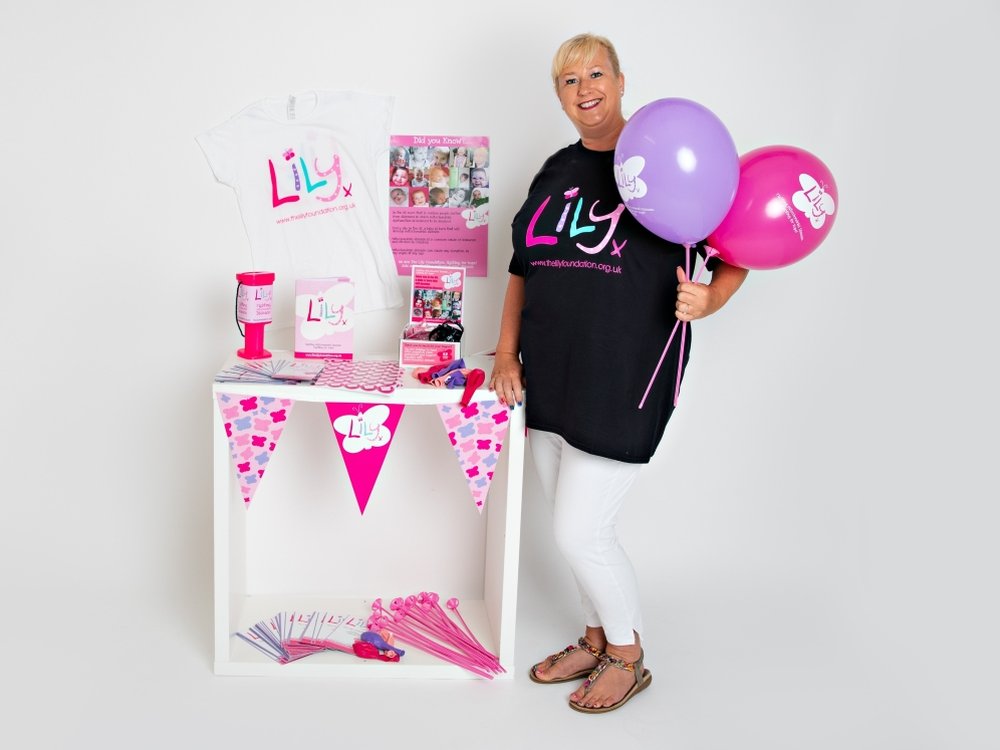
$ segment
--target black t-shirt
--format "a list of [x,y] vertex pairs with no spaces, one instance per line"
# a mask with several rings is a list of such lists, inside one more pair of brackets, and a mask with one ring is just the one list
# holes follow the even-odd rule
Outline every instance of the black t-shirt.
[[[550,156],[530,185],[528,197],[512,222],[514,253],[508,271],[525,278],[525,302],[521,318],[520,345],[528,394],[526,418],[530,428],[557,433],[576,448],[592,454],[631,463],[647,463],[657,447],[673,408],[681,338],[679,328],[641,411],[638,407],[675,322],[676,267],[685,267],[685,247],[661,239],[640,225],[626,208],[615,183],[613,151],[590,151],[578,142]],[[691,331],[688,325],[685,349],[690,350]],[[692,272],[696,253],[691,249]]]

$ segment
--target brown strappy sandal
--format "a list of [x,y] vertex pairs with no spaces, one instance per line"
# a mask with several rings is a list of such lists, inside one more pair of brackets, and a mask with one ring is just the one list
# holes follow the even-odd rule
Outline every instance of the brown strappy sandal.
[[[604,653],[594,647],[581,636],[576,645],[569,645],[564,649],[548,657],[550,666],[554,664],[571,653],[580,649],[585,650],[599,660],[604,657]],[[592,673],[593,668],[584,669],[563,677],[551,679],[541,679],[536,675],[535,670],[543,662],[539,662],[531,667],[529,671],[529,676],[532,681],[541,684],[557,684],[579,679]]]
[[574,710],[585,713],[602,713],[616,710],[622,706],[651,683],[652,676],[650,671],[643,668],[644,654],[641,650],[640,656],[636,661],[630,663],[618,658],[610,656],[606,653],[601,657],[601,661],[583,684],[584,696],[588,693],[596,681],[609,666],[631,672],[635,675],[636,683],[625,695],[621,700],[609,706],[601,707],[586,707],[570,700],[568,705]]

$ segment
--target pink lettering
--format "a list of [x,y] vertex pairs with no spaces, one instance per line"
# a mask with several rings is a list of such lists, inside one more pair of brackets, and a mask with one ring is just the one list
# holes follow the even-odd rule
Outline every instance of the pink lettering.
[[311,298],[308,305],[307,321],[312,321],[319,322],[321,318],[313,317],[313,302]]
[[529,223],[525,240],[527,248],[536,245],[555,245],[558,239],[554,236],[546,235],[536,236],[534,232],[538,220],[548,203],[551,196],[548,196],[543,202],[536,211]]
[[276,174],[273,162],[269,159],[268,161],[272,193],[272,205],[275,208],[285,203],[295,202],[301,200],[297,194],[279,198],[278,194],[277,185]]
[[599,201],[595,201],[589,212],[589,216],[592,221],[599,222],[607,219],[611,219],[608,231],[601,242],[598,245],[588,248],[577,242],[577,247],[584,252],[588,254],[596,254],[602,251],[607,244],[611,239],[617,227],[621,214],[625,209],[625,205],[620,203],[616,209],[610,213],[605,215],[599,215],[594,212]]
[[336,174],[337,180],[337,184],[332,193],[326,196],[316,196],[319,201],[329,202],[335,200],[339,195],[342,185],[342,175],[339,155],[334,155],[333,159],[333,163],[330,169],[325,171],[319,168],[318,160],[314,160],[314,167],[319,177],[326,177],[331,174]]

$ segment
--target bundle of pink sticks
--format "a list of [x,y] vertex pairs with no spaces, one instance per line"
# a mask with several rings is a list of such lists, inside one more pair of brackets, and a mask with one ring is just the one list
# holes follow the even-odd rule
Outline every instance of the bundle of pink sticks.
[[416,595],[393,599],[387,610],[379,598],[372,603],[372,613],[367,622],[369,630],[390,632],[395,640],[459,666],[483,678],[490,679],[495,675],[506,671],[500,664],[498,658],[486,649],[473,633],[459,611],[457,598],[451,598],[446,603],[447,610],[455,614],[456,622],[439,603],[439,595],[432,592],[422,592]]

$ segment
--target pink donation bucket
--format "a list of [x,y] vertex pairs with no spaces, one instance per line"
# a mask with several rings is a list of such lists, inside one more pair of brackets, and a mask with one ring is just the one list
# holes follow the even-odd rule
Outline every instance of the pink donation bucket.
[[238,356],[245,359],[263,359],[271,357],[271,353],[263,348],[264,326],[272,321],[272,290],[275,274],[270,272],[258,272],[253,271],[236,274],[237,284],[236,312],[237,322],[245,325],[244,346],[236,352]]

